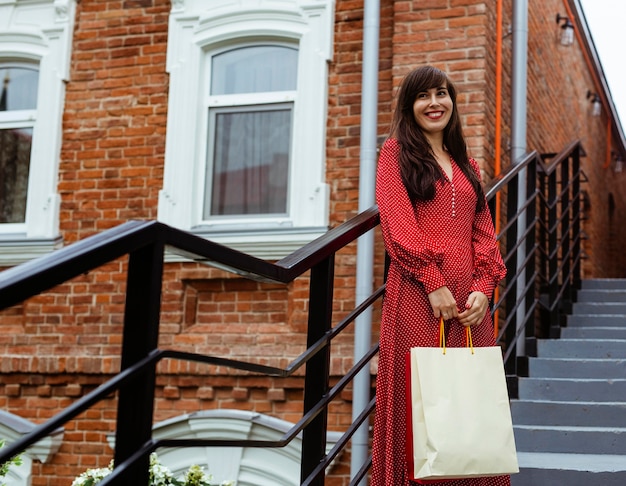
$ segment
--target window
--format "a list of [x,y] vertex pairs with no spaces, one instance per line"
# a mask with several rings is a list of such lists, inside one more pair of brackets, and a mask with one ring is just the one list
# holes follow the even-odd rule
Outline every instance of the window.
[[8,229],[8,224],[25,224],[28,181],[30,166],[33,128],[36,118],[38,75],[38,69],[22,63],[0,63],[0,79],[2,79],[2,91],[0,95],[0,171],[2,178],[0,185],[0,224],[4,225],[4,232]]
[[[209,139],[204,190],[203,222],[222,216],[287,215],[288,181],[291,145],[291,128],[296,88],[297,62],[297,49],[279,46],[264,45],[237,48],[212,56],[210,93],[208,113]],[[240,101],[244,94],[251,95],[242,106]]]
[[3,0],[2,5],[3,17],[6,21],[0,34],[0,139],[0,258],[0,267],[17,264],[46,253],[60,245],[59,226],[59,199],[57,188],[65,82],[68,78],[75,0],[42,0],[34,3],[17,0]]
[[332,0],[322,0],[303,8],[299,0],[285,0],[279,4],[266,0],[250,3],[222,0],[216,8],[208,8],[205,2],[195,1],[176,4],[171,12],[168,45],[168,68],[170,80],[164,183],[159,199],[159,220],[166,223],[262,258],[274,259],[283,257],[327,231],[328,221],[328,187],[325,181],[325,140],[328,75],[327,64],[330,58],[333,24]]

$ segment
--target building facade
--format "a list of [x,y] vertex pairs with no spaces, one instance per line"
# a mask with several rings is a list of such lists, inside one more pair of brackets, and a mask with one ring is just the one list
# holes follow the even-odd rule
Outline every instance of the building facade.
[[[4,83],[0,113],[0,265],[9,268],[133,219],[160,221],[267,260],[278,260],[358,213],[364,0],[4,0],[0,2],[0,75]],[[585,277],[626,277],[626,258],[615,243],[625,238],[626,190],[621,164],[626,156],[624,137],[577,0],[529,0],[527,59],[527,150],[553,156],[574,140],[581,140],[585,153]],[[378,146],[387,137],[395,93],[404,74],[420,64],[433,64],[447,71],[456,84],[470,155],[478,160],[487,182],[511,165],[513,0],[381,0],[379,34]],[[0,409],[34,423],[41,423],[118,371],[127,262],[120,259],[0,313]],[[160,346],[284,366],[306,347],[307,276],[287,285],[258,283],[168,253],[166,259],[162,301]],[[176,438],[190,434],[193,412],[207,414],[201,430],[209,434],[218,419],[274,431],[301,418],[302,380],[298,375],[290,379],[260,378],[194,365],[164,362],[159,370],[154,432]],[[111,460],[116,401],[113,397],[68,424],[61,437],[27,463],[21,476],[40,486],[65,485],[87,467],[106,466]],[[355,248],[350,247],[337,257],[334,320],[338,320],[355,305]],[[329,413],[329,428],[338,432],[351,422],[351,395],[347,391]],[[353,342],[346,338],[337,344],[332,365],[338,377],[352,364]],[[224,458],[216,454],[205,461],[219,480],[241,475],[243,459],[223,470]],[[344,456],[329,472],[329,484],[348,484],[349,460]],[[561,44],[562,25],[557,13],[574,23],[573,44]],[[19,427],[8,419],[0,423],[0,434],[16,435]],[[382,258],[377,256],[375,281],[382,281]],[[297,484],[298,474],[282,481],[267,484]],[[284,468],[298,464],[295,452]],[[593,113],[597,96],[601,111]],[[183,468],[184,459],[171,459]]]

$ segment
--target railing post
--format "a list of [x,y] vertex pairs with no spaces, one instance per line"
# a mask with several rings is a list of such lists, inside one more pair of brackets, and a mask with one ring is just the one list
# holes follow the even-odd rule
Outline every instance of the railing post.
[[580,184],[581,180],[580,169],[580,146],[577,145],[572,154],[572,169],[573,179],[572,183],[573,203],[573,236],[574,240],[573,255],[574,262],[573,279],[574,297],[576,291],[580,290],[582,285],[581,280],[581,265],[582,261],[581,240],[581,191]]
[[548,283],[547,279],[548,271],[548,230],[547,226],[548,216],[548,210],[546,201],[547,189],[547,176],[544,171],[540,171],[538,176],[539,182],[539,206],[538,213],[540,222],[539,229],[539,243],[540,247],[539,258],[539,272],[542,282],[539,289],[540,301],[547,294],[548,288]]
[[[537,158],[534,158],[527,166],[527,176],[526,199],[532,202],[527,206],[526,215],[526,226],[527,230],[526,243],[525,247],[528,260],[526,267],[526,275],[527,281],[531,280],[525,296],[525,316],[533,323],[533,327],[525,325],[525,338],[535,337],[534,321],[535,323],[533,308],[537,298],[536,280],[537,282],[536,271],[537,264],[536,259],[536,238],[537,192]],[[533,312],[532,316],[529,315]]]
[[[311,346],[327,333],[332,328],[332,311],[334,279],[334,254],[311,269],[310,282],[309,309],[307,339],[307,347]],[[308,413],[328,393],[329,387],[330,361],[330,345],[326,344],[306,365],[304,394],[304,414]],[[305,480],[325,456],[326,450],[327,416],[327,407],[312,422],[303,429],[301,473],[301,482]],[[325,477],[324,470],[310,484],[314,486],[323,486]]]
[[547,337],[558,337],[551,331],[559,326],[559,305],[558,300],[559,284],[558,265],[559,267],[558,236],[558,209],[557,204],[558,200],[557,171],[555,170],[548,175],[548,195],[547,199],[548,213],[548,240],[547,244],[548,264],[548,272],[546,278],[548,286],[548,301],[547,322],[544,323],[544,335]]
[[[508,346],[516,348],[512,356],[518,356],[517,347],[517,341],[515,338],[517,327],[517,309],[516,304],[517,298],[518,274],[517,276],[518,265],[517,261],[518,235],[518,227],[517,223],[510,223],[516,221],[518,209],[519,177],[515,176],[508,185],[507,192],[507,219],[509,226],[506,232],[506,259],[507,275],[506,279],[508,288],[505,300],[507,319],[508,321],[505,340]],[[505,365],[506,373],[510,375],[516,375],[516,359],[510,359]]]
[[[121,365],[122,370],[129,368],[158,347],[158,341],[164,247],[162,243],[152,243],[130,254],[128,268]],[[120,464],[134,453],[151,438],[153,419],[156,372],[154,367],[142,373],[129,384],[122,387],[119,393],[114,464]],[[124,484],[147,485],[149,478],[149,458],[147,457],[131,466],[124,476]]]
[[570,155],[561,163],[561,240],[561,253],[562,257],[561,272],[561,284],[563,288],[561,296],[560,312],[567,314],[570,312],[572,297],[572,292],[570,272],[572,259],[570,251],[571,245],[573,238],[571,221],[572,212],[570,193],[571,188],[570,185],[571,174],[570,169]]

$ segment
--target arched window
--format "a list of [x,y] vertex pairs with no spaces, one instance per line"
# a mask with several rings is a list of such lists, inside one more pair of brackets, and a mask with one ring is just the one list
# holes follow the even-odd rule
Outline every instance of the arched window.
[[333,0],[320,0],[303,6],[299,0],[241,2],[237,0],[222,0],[216,8],[207,6],[206,1],[175,2],[170,15],[167,64],[170,75],[170,86],[163,190],[159,194],[158,220],[262,258],[280,259],[328,230],[329,190],[325,180],[325,144],[328,78],[327,64],[332,54]]
[[[223,447],[165,448],[157,450],[160,462],[166,466],[179,478],[192,464],[202,466],[213,477],[214,483],[219,484],[223,481],[235,480],[238,486],[296,486],[300,484],[300,469],[302,448],[301,435],[299,435],[283,448],[235,447]],[[279,441],[294,424],[267,415],[249,411],[226,409],[224,410],[208,410],[180,416],[155,424],[153,428],[153,438],[158,439],[182,439],[201,438],[235,440],[256,440]],[[343,434],[340,432],[328,432],[326,451],[332,449]],[[114,448],[114,436],[108,438]]]

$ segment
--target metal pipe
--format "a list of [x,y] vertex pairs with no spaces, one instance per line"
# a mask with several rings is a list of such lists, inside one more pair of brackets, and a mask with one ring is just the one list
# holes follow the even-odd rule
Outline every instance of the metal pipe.
[[[511,161],[514,165],[520,162],[527,150],[526,140],[527,136],[527,60],[528,38],[528,0],[513,0],[512,51],[512,103],[511,142]],[[521,235],[525,235],[526,211],[520,214],[517,224],[518,228],[518,238],[522,238],[517,252],[517,268],[520,269],[517,285],[517,301],[521,302],[525,286],[526,274],[522,268],[524,264],[526,249],[525,241]],[[519,172],[518,183],[518,208],[523,207],[526,200],[526,169]],[[523,326],[525,318],[525,306],[519,305],[517,312],[517,326]],[[522,332],[517,343],[517,356],[525,353],[525,334]]]
[[[380,17],[380,0],[364,0],[363,40],[362,89],[361,108],[359,200],[358,205],[359,213],[375,205],[375,183],[377,155],[378,69]],[[357,246],[356,290],[356,306],[373,293],[374,233],[370,231],[358,239]],[[354,351],[354,361],[356,362],[367,353],[371,346],[371,329],[372,313],[370,307],[355,320]],[[353,434],[351,456],[351,478],[355,477],[368,457],[369,443],[369,428],[366,422]],[[352,421],[354,421],[367,406],[370,400],[370,369],[366,366],[355,378],[353,386]],[[366,485],[368,480],[363,479],[359,484]]]

